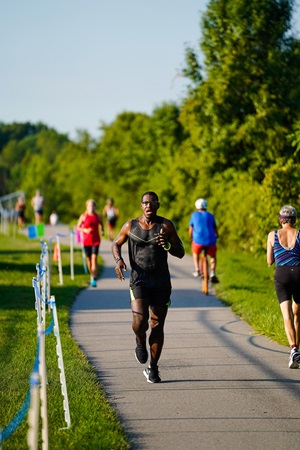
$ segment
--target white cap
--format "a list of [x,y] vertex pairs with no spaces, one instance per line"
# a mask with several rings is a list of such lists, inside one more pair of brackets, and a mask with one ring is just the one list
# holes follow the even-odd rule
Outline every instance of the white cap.
[[195,203],[196,210],[197,209],[201,209],[206,210],[208,205],[208,204],[206,200],[202,198],[198,198]]

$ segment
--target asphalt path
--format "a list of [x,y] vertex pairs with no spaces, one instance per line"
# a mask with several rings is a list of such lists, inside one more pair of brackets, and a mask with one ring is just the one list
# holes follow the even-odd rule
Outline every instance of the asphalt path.
[[[181,260],[169,255],[169,264],[172,277],[172,305],[167,316],[165,328],[165,343],[159,366],[162,382],[158,384],[148,384],[142,370],[147,366],[138,364],[134,356],[135,340],[131,327],[131,315],[128,284],[129,269],[125,281],[121,282],[116,278],[110,242],[104,239],[99,250],[104,260],[104,269],[96,287],[83,290],[76,299],[71,312],[71,333],[97,371],[100,381],[110,403],[117,413],[134,449],[186,449],[246,450],[261,449],[299,449],[300,445],[300,369],[288,369],[289,349],[254,333],[248,325],[236,316],[212,294],[205,296],[200,293],[200,281],[192,277],[193,266],[191,257],[187,255]],[[123,256],[128,263],[126,251]]]

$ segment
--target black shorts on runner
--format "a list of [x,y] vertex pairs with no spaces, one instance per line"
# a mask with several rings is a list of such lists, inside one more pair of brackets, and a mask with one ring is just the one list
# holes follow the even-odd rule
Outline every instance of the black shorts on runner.
[[170,300],[171,292],[171,288],[163,289],[148,288],[141,286],[135,286],[130,288],[130,298],[131,302],[136,299],[140,299],[144,300],[148,302],[150,306],[166,307],[170,307],[171,303],[171,298]]
[[287,300],[291,300],[294,299],[295,303],[300,304],[300,266],[277,266],[275,270],[274,279],[275,288],[279,303],[281,303]]
[[91,257],[92,254],[98,255],[99,249],[99,245],[94,245],[96,246],[84,246],[85,253],[86,257]]
[[108,224],[108,226],[113,227],[115,226],[117,221],[117,217],[112,217],[110,218],[109,218],[107,222]]

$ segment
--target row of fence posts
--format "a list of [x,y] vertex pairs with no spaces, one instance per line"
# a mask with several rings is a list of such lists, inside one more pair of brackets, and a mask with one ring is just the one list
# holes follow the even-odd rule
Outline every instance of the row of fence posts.
[[[53,331],[56,339],[56,350],[58,361],[58,368],[60,371],[60,379],[63,398],[64,417],[67,425],[65,428],[71,428],[71,423],[67,390],[62,350],[55,297],[50,294],[50,285],[52,258],[52,243],[50,239],[50,250],[47,243],[41,241],[42,250],[41,252],[40,261],[36,266],[37,275],[32,279],[32,285],[34,289],[35,299],[35,308],[37,312],[37,347],[35,363],[30,378],[30,388],[23,405],[8,426],[0,431],[0,448],[3,441],[7,439],[18,427],[25,417],[28,411],[28,421],[29,427],[27,437],[28,448],[31,450],[37,450],[39,438],[39,417],[41,417],[42,429],[42,450],[48,450],[49,446],[48,416],[47,397],[47,377],[46,362],[45,337]],[[65,237],[65,235],[56,235],[56,245],[58,250],[59,282],[62,286],[63,282],[60,242],[60,237]],[[71,278],[74,279],[74,261],[73,257],[74,243],[74,232],[70,232],[70,252]],[[51,324],[46,329],[47,306],[52,315]]]

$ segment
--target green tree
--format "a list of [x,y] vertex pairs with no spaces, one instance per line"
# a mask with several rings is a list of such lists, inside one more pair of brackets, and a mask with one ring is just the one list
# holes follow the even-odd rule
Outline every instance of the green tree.
[[40,131],[48,129],[46,125],[40,122],[36,124],[33,124],[29,122],[23,123],[17,123],[15,122],[11,124],[5,124],[2,122],[0,122],[0,153],[5,145],[10,141],[14,140],[15,141],[19,141],[23,139],[28,136],[31,136],[40,132]]
[[[202,19],[202,29],[203,35],[201,46],[205,56],[204,65],[205,77],[198,82],[198,88],[193,90],[183,106],[181,120],[191,137],[192,143],[200,150],[199,163],[210,168],[212,172],[221,171],[229,167],[234,167],[239,170],[248,170],[255,179],[262,180],[266,168],[280,157],[288,158],[294,151],[286,138],[290,132],[294,121],[300,112],[300,43],[291,35],[291,22],[294,2],[286,0],[211,0]],[[193,58],[190,73],[195,67],[195,62]]]
[[[40,123],[36,124],[32,124],[28,122],[24,123],[19,123],[5,124],[0,122],[0,196],[8,193],[10,189],[14,190],[14,185],[11,179],[11,170],[19,165],[27,150],[32,147],[32,141],[34,141],[36,133],[47,128],[44,124]],[[19,190],[20,180],[18,177],[18,184],[17,188]],[[30,145],[26,144],[30,142]]]
[[148,178],[151,167],[158,155],[155,152],[152,143],[152,133],[150,127],[150,119],[148,115],[137,113],[126,112],[117,116],[116,120],[110,125],[103,124],[101,140],[94,154],[92,169],[92,178],[94,178],[94,188],[98,198],[102,198],[103,202],[109,197],[114,197],[116,204],[120,209],[120,221],[124,218],[133,213],[136,209],[136,198],[140,196],[141,191],[141,187]]
[[78,218],[85,208],[85,203],[88,198],[93,198],[97,201],[94,190],[94,182],[92,169],[93,165],[93,157],[92,152],[80,143],[69,142],[64,145],[62,150],[57,157],[53,169],[52,177],[53,181],[53,187],[56,193],[56,204],[52,206],[57,212],[60,218],[64,222],[69,222]]
[[296,162],[297,161],[299,160],[300,148],[300,120],[299,120],[294,123],[293,131],[288,137],[289,141],[290,141],[292,146],[295,150],[294,151],[293,158]]
[[155,108],[150,119],[149,135],[152,137],[148,144],[151,148],[150,153],[155,156],[152,160],[149,166],[148,174],[142,185],[142,190],[145,191],[150,189],[158,192],[162,204],[169,204],[176,199],[178,191],[175,180],[178,167],[178,157],[180,153],[180,147],[185,138],[182,125],[179,121],[180,109],[175,103],[164,103],[160,106]]
[[[13,138],[7,142],[2,151],[0,158],[2,166],[6,168],[7,178],[5,189],[6,193],[21,189],[25,192],[26,196],[30,199],[34,194],[36,189],[40,189],[46,201],[45,206],[45,218],[49,217],[50,212],[57,207],[57,200],[59,197],[57,187],[53,181],[53,176],[55,172],[55,160],[62,150],[65,144],[69,142],[67,136],[58,133],[54,130],[46,127],[36,127],[32,125],[29,132],[24,132],[24,129],[28,131],[27,127],[22,128],[21,124],[18,124],[17,130],[23,130],[23,134],[20,132],[18,136],[19,140],[16,139],[16,132],[12,133]],[[31,219],[30,215],[33,216],[33,211],[30,212],[30,208],[27,208],[27,217]]]

